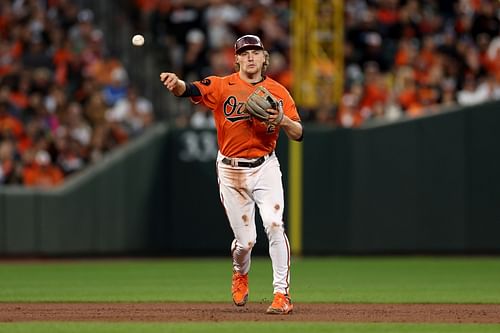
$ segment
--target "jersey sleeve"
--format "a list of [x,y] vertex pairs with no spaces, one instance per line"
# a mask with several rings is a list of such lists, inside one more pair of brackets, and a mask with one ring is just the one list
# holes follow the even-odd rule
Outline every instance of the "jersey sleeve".
[[199,81],[192,82],[199,90],[202,96],[195,96],[191,97],[192,102],[196,104],[200,103],[213,110],[217,106],[220,96],[220,92],[221,78],[214,76],[210,76]]
[[295,103],[289,92],[285,90],[285,93],[283,99],[283,108],[284,114],[294,121],[297,121],[301,122],[301,120]]

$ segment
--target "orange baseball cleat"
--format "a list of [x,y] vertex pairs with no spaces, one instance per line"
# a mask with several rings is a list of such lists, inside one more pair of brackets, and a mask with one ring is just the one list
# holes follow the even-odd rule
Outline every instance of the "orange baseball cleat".
[[266,312],[268,314],[280,314],[285,315],[291,313],[293,309],[293,305],[289,296],[279,292],[278,292],[274,294],[274,299],[272,303],[269,307]]
[[243,275],[234,271],[232,278],[232,296],[234,304],[238,306],[244,306],[248,299],[249,288],[248,287],[248,274]]

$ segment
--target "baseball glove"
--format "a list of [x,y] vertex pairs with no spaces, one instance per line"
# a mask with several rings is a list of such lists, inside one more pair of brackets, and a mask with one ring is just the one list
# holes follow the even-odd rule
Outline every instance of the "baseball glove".
[[[271,123],[275,125],[280,124],[283,117],[283,109],[281,103],[264,87],[258,86],[252,94],[248,98],[245,104],[245,108],[246,112],[254,117],[263,121]],[[273,109],[278,111],[278,116],[272,123],[269,119],[270,114],[267,111],[267,109]]]

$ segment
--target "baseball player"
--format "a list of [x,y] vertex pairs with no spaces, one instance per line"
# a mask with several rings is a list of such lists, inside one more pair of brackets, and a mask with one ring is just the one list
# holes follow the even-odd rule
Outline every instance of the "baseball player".
[[[266,312],[270,314],[289,314],[294,309],[289,295],[290,267],[290,249],[289,242],[284,230],[283,214],[284,208],[284,197],[280,164],[274,151],[280,129],[284,130],[291,140],[301,141],[303,136],[302,125],[294,102],[288,91],[279,83],[264,75],[269,62],[269,55],[259,38],[254,35],[245,35],[236,40],[234,47],[236,72],[224,77],[210,76],[199,81],[187,82],[179,79],[175,73],[164,72],[160,74],[160,78],[166,88],[176,96],[189,97],[193,103],[200,103],[212,110],[216,124],[219,152],[216,160],[220,197],[234,234],[231,250],[233,263],[232,290],[233,303],[238,306],[244,306],[248,299],[249,290],[248,283],[252,249],[256,242],[255,205],[258,206],[268,240],[273,272],[274,299]],[[266,109],[267,120],[258,119],[249,113],[251,108],[247,102],[258,87],[262,87],[278,102]],[[265,103],[257,100],[258,104]]]

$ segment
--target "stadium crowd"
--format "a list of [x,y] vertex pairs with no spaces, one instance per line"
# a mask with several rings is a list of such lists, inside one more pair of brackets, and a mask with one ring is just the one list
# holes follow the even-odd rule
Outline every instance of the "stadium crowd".
[[[90,10],[79,7],[69,0],[0,0],[0,184],[16,184],[49,186],[61,183],[65,177],[100,159],[104,153],[126,142],[140,133],[155,120],[152,105],[129,83],[127,70],[119,59],[107,49],[103,33],[98,27]],[[344,43],[345,83],[343,95],[338,104],[325,109],[309,110],[299,109],[304,122],[316,122],[336,127],[357,127],[375,119],[396,119],[400,117],[414,117],[437,112],[454,105],[470,105],[500,98],[500,0],[344,0],[345,39]],[[292,14],[289,0],[128,0],[122,4],[130,15],[130,23],[135,31],[152,37],[153,50],[166,57],[164,65],[187,80],[194,80],[211,75],[226,75],[234,71],[233,42],[238,35],[255,34],[260,36],[272,57],[267,74],[291,90],[294,78],[290,63],[290,21]],[[209,112],[201,107],[178,108],[175,119],[177,126],[213,127],[213,121]]]
[[500,99],[500,2],[492,0],[429,0],[425,1],[409,0],[404,1],[394,0],[365,1],[353,0],[346,2],[345,14],[346,34],[346,81],[345,92],[340,103],[335,121],[338,125],[346,127],[358,126],[372,118],[396,118],[402,115],[413,117],[438,112],[449,106],[477,104],[492,99]]
[[[326,109],[302,110],[303,121],[313,121],[340,127],[356,127],[373,119],[383,118],[392,119],[404,116],[413,117],[436,112],[453,105],[469,105],[493,99],[500,99],[500,2],[496,0],[344,0],[345,41],[343,46],[345,55],[345,90],[339,104]],[[132,17],[137,30],[145,31],[153,35],[158,50],[166,51],[171,68],[189,81],[211,75],[225,75],[232,72],[234,59],[233,42],[238,35],[259,34],[271,55],[271,64],[267,74],[291,89],[293,77],[290,67],[290,0],[133,0],[134,8]],[[207,126],[210,115],[203,109],[195,107],[180,115],[179,123],[194,126]]]
[[42,1],[34,0],[0,0],[0,184],[23,184],[27,186],[53,186],[61,183],[65,177],[100,159],[103,154],[140,133],[153,122],[152,106],[149,101],[139,96],[135,88],[129,84],[127,71],[117,57],[112,57],[106,47],[102,32],[95,24],[93,12],[79,7],[71,1],[63,0]]

